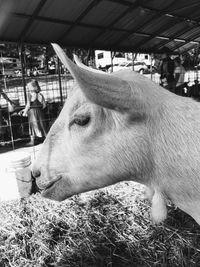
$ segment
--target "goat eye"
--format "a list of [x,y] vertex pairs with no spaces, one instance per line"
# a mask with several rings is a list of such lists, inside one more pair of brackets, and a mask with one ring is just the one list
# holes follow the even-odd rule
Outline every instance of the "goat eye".
[[79,126],[86,126],[90,121],[90,117],[88,116],[84,116],[75,118],[74,119],[71,123],[71,125],[75,124]]

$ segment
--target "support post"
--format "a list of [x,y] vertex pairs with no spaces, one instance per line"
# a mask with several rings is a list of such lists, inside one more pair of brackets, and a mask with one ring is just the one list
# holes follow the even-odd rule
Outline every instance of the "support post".
[[1,58],[2,68],[2,72],[4,84],[4,89],[8,90],[7,89],[7,85],[6,81],[5,72],[3,60],[3,56],[1,51]]
[[153,60],[153,56],[154,55],[150,54],[150,60],[151,58],[150,64],[150,68],[151,80],[153,80],[153,64],[152,66]]
[[60,67],[61,67],[59,58],[57,56],[57,61],[58,71],[58,75],[59,87],[60,93],[61,103],[63,107],[63,100],[62,89],[61,76]]
[[[8,120],[10,132],[11,140],[12,148],[14,151],[15,146],[14,148],[14,140],[11,121],[11,116],[9,111],[7,108],[8,114]],[[4,83],[4,86],[7,91],[7,85],[6,81],[5,72],[3,60],[3,56],[1,51],[1,55],[2,71]],[[7,103],[8,105],[8,101],[7,99]],[[1,93],[0,95],[1,97]]]
[[24,44],[22,43],[21,42],[18,46],[19,54],[20,62],[21,62],[22,78],[23,86],[24,94],[25,104],[27,103],[27,99],[26,86],[25,75],[25,71],[24,56]]
[[132,51],[132,69],[134,72],[134,65],[135,59],[135,55]]
[[113,54],[111,50],[110,54],[111,52],[111,72],[113,72]]
[[[198,66],[198,57],[200,49],[199,43],[197,46],[195,60],[195,65]],[[198,67],[196,67],[196,80],[199,80],[199,76]]]

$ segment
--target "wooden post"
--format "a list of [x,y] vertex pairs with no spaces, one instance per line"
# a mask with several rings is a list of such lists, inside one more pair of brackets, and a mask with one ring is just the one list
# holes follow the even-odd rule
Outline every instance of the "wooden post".
[[110,52],[111,54],[111,72],[113,72],[113,58],[112,51]]
[[[13,151],[15,149],[14,144],[14,140],[11,121],[11,116],[9,111],[7,108],[8,116],[8,120],[10,132],[12,147]],[[5,73],[3,60],[3,56],[1,51],[1,58],[2,68],[2,72],[3,76],[4,84],[5,89],[7,89],[7,87]],[[8,105],[8,100],[7,103]]]
[[63,100],[62,87],[61,78],[60,65],[60,61],[58,57],[57,58],[57,63],[58,69],[58,73],[59,87],[60,93],[61,103],[63,107]]
[[153,80],[153,72],[152,74],[153,70],[152,62],[153,60],[153,56],[154,55],[150,54],[151,61],[150,62],[150,68],[151,80]]
[[22,78],[24,93],[25,105],[27,102],[27,97],[26,88],[25,73],[24,57],[24,44],[22,43],[21,42],[18,46],[19,54],[20,62],[21,62]]
[[134,66],[135,56],[133,52],[132,53],[132,69],[134,72]]

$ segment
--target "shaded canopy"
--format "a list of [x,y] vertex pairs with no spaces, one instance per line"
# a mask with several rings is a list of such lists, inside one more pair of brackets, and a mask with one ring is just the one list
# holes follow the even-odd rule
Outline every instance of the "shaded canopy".
[[173,52],[183,53],[192,48],[198,48],[200,39],[200,0],[137,0],[0,0],[0,42],[20,42],[38,44],[48,44],[51,42],[56,42],[67,47],[88,48],[117,51],[146,52],[160,53],[164,47],[168,47]]

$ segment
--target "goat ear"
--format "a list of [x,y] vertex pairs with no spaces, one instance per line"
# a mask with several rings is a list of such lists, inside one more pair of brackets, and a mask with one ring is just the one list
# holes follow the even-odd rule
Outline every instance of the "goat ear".
[[[121,110],[126,110],[132,108],[132,102],[131,100],[132,96],[132,92],[131,87],[128,82],[117,77],[101,72],[93,72],[89,67],[83,68],[78,66],[71,61],[66,55],[62,48],[57,44],[53,43],[52,45],[57,55],[61,61],[64,65],[70,72],[79,85],[81,89],[87,98],[94,103],[107,108]],[[83,65],[81,62],[81,66]]]
[[76,64],[81,68],[84,68],[82,69],[88,70],[92,72],[99,73],[103,73],[103,71],[98,70],[91,68],[87,66],[81,62],[77,55],[74,54],[73,57]]

